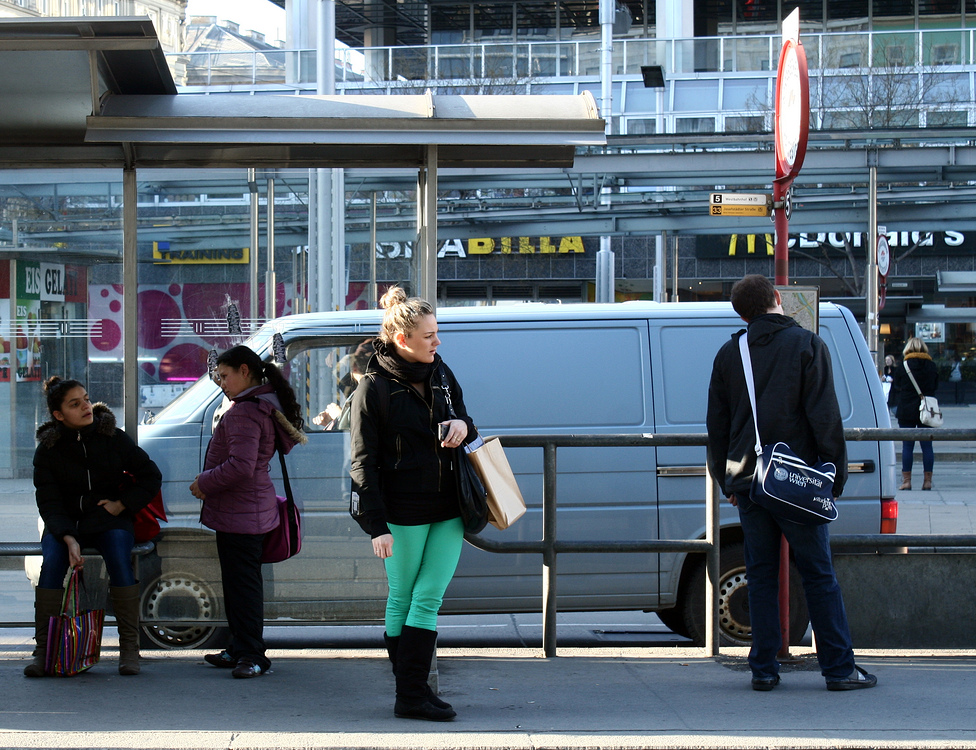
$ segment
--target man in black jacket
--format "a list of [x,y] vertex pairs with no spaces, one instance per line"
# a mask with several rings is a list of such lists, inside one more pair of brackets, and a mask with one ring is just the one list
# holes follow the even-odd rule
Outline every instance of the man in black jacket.
[[[718,351],[714,361],[708,395],[707,426],[709,441],[709,469],[732,504],[738,507],[743,534],[752,635],[749,659],[753,690],[769,691],[779,684],[779,664],[775,657],[781,646],[778,594],[780,536],[787,537],[803,584],[815,636],[819,663],[829,691],[874,687],[876,678],[855,665],[846,612],[833,568],[826,525],[804,525],[781,520],[749,498],[756,460],[753,418],[738,343],[740,331]],[[834,388],[829,352],[821,339],[784,315],[778,290],[762,275],[749,275],[735,284],[730,295],[733,308],[748,325],[747,333],[754,374],[759,431],[765,443],[784,441],[804,460],[812,464],[819,460],[835,463],[837,470],[833,491],[840,496],[847,477],[847,459],[842,422]]]

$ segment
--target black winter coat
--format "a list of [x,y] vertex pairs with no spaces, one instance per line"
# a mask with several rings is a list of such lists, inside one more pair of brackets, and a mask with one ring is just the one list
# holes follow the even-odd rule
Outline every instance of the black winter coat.
[[[922,427],[919,418],[920,397],[911,382],[902,364],[894,370],[892,385],[887,404],[896,409],[895,414],[900,427]],[[924,353],[909,353],[905,358],[918,385],[924,395],[934,396],[939,383],[937,367],[930,356]]]
[[[96,402],[93,406],[94,423],[79,430],[68,429],[59,421],[52,420],[40,426],[36,433],[38,444],[33,461],[33,476],[37,506],[47,531],[60,540],[66,535],[74,536],[97,533],[112,529],[124,529],[132,532],[135,514],[150,503],[161,487],[161,473],[145,451],[138,447],[116,424],[115,416],[105,404]],[[120,500],[127,509],[116,517],[97,504],[101,499]]]
[[457,491],[453,463],[454,449],[441,448],[437,424],[451,419],[440,382],[439,365],[446,369],[455,414],[469,426],[465,444],[475,439],[478,431],[465,409],[462,391],[453,373],[437,356],[427,388],[428,400],[409,384],[398,379],[381,367],[376,357],[370,359],[365,373],[352,397],[351,418],[351,473],[354,491],[359,495],[360,508],[367,518],[361,524],[372,538],[387,533],[385,505],[389,495],[404,493],[443,493]]
[[[767,314],[754,318],[748,327],[748,338],[755,381],[760,436],[763,444],[781,441],[786,443],[809,464],[821,460],[834,463],[837,470],[834,485],[834,496],[841,496],[847,477],[847,454],[842,421],[834,387],[830,355],[822,339],[783,314]],[[739,332],[721,347],[714,361],[708,395],[707,420],[709,467],[726,496],[748,493],[755,470],[755,429],[738,344]]]

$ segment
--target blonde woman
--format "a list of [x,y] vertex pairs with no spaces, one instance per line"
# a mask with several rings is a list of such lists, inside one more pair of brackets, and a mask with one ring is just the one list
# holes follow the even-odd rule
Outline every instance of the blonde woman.
[[[919,422],[919,407],[920,397],[905,369],[907,365],[924,396],[934,396],[938,385],[938,374],[937,367],[928,353],[927,345],[919,338],[911,337],[903,349],[903,366],[894,368],[892,388],[888,404],[894,407],[899,428],[916,428],[924,426]],[[902,442],[902,483],[898,490],[911,490],[914,448],[915,440]],[[934,453],[931,441],[920,441],[923,461],[923,479],[922,490],[931,490],[934,461]]]
[[[359,523],[371,537],[373,553],[384,561],[389,587],[385,618],[385,640],[396,680],[395,717],[438,721],[452,720],[456,714],[451,707],[429,689],[427,679],[436,643],[437,615],[460,556],[464,530],[459,508],[453,462],[455,449],[478,436],[472,420],[467,416],[460,385],[436,352],[440,342],[437,322],[432,305],[393,286],[379,303],[385,310],[381,331],[365,374],[353,396],[351,415],[351,473],[360,503]],[[443,370],[457,419],[450,418],[442,383]]]

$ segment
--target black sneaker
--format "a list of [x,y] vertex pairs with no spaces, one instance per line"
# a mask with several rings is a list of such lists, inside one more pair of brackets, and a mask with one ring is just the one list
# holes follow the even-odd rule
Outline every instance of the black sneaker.
[[827,690],[834,691],[841,691],[872,688],[877,685],[877,677],[868,673],[863,669],[855,665],[854,671],[848,678],[838,681],[826,681]]
[[203,659],[209,664],[221,668],[235,668],[238,664],[238,659],[229,655],[226,650],[216,654],[206,654]]

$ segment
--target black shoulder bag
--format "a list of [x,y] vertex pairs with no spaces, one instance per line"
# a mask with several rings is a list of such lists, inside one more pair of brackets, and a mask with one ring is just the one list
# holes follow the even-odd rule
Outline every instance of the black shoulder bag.
[[[483,530],[487,523],[488,511],[486,490],[474,469],[463,446],[458,446],[454,451],[457,492],[461,515],[466,532],[476,534]],[[439,368],[442,389],[451,419],[458,419],[453,406],[450,389],[445,368],[442,363]]]

